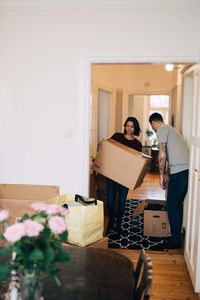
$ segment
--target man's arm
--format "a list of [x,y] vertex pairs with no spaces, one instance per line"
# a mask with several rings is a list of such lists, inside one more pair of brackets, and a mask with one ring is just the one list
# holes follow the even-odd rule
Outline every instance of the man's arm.
[[159,171],[160,175],[160,187],[161,185],[162,189],[165,189],[166,188],[165,179],[166,164],[167,160],[166,161],[167,157],[166,150],[167,144],[165,143],[159,143],[158,146],[159,151],[158,154]]
[[165,188],[166,189],[167,189],[169,181],[170,176],[170,172],[169,163],[167,160],[166,167],[166,173],[164,182]]

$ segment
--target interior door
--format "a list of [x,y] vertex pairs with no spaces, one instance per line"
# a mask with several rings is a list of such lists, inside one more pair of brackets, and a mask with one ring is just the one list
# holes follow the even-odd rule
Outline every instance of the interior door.
[[104,138],[110,137],[115,130],[115,113],[116,91],[110,87],[94,82],[92,82],[91,107],[90,105],[91,111],[91,121],[90,144],[90,174],[91,172],[92,161],[95,157],[97,152],[97,146],[101,139]]
[[[196,65],[189,70],[184,75],[184,85],[187,84],[187,79],[190,78],[189,83],[192,79],[192,91],[193,97],[187,100],[192,102],[192,119],[190,145],[190,161],[189,180],[187,218],[186,229],[185,246],[184,255],[191,278],[194,288],[195,292],[200,293],[200,229],[200,165],[200,65]],[[184,121],[187,122],[187,119]],[[184,91],[185,93],[185,86]]]
[[98,131],[97,129],[98,134],[97,141],[99,144],[102,139],[106,139],[110,137],[112,133],[111,120],[110,116],[112,115],[111,112],[111,100],[112,94],[109,92],[101,90],[98,90]]

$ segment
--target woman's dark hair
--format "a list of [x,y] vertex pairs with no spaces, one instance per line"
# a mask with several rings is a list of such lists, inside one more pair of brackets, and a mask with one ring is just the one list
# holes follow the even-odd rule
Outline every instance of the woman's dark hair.
[[151,114],[149,118],[149,122],[152,123],[152,121],[161,122],[163,122],[163,118],[162,115],[156,112],[156,113]]
[[140,126],[138,120],[134,117],[128,117],[124,124],[124,134],[128,133],[126,132],[126,128],[125,128],[127,124],[127,122],[131,121],[133,123],[134,127],[134,134],[135,136],[139,136],[141,131]]

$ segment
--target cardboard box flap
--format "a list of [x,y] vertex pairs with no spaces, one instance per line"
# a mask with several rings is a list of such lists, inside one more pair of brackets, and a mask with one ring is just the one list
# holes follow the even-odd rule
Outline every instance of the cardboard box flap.
[[145,163],[139,176],[135,186],[135,189],[141,185],[145,176],[148,164],[149,166],[151,159],[150,157],[150,160],[146,161],[145,162]]
[[0,198],[9,199],[18,199],[19,202],[22,199],[28,199],[40,201],[45,201],[58,195],[59,195],[59,186],[38,185],[20,184],[0,184]]
[[0,184],[0,209],[9,209],[9,218],[8,220],[10,224],[14,223],[16,218],[21,217],[26,213],[31,215],[35,212],[29,205],[36,202],[44,202],[49,199],[59,195],[59,186],[36,185],[20,184]]
[[144,208],[147,210],[155,210],[153,211],[160,210],[166,210],[166,200],[149,199],[148,199],[144,200],[146,201],[148,205]]

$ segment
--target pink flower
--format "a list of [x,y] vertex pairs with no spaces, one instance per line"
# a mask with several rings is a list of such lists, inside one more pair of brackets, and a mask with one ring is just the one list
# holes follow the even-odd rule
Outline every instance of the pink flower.
[[4,235],[5,239],[6,239],[10,242],[15,242],[19,240],[24,236],[25,236],[25,231],[24,224],[22,223],[17,223],[15,224],[10,226],[6,228],[6,229],[3,235]]
[[63,218],[59,216],[53,216],[49,219],[48,224],[50,229],[56,234],[60,234],[64,232],[65,230],[66,232],[66,224]]
[[61,207],[61,210],[60,215],[62,216],[66,216],[68,213],[68,209],[64,207]]
[[0,222],[1,222],[7,219],[9,215],[9,214],[8,210],[1,210],[0,213]]
[[59,205],[55,204],[52,204],[48,205],[48,206],[46,210],[46,213],[51,215],[54,214],[60,214],[62,210],[62,207]]
[[34,210],[39,211],[46,211],[46,210],[48,206],[48,204],[40,202],[36,203],[33,203],[30,205]]
[[38,236],[41,231],[43,231],[44,227],[43,225],[38,222],[30,220],[29,218],[27,221],[26,219],[23,223],[25,227],[25,235],[29,237]]

